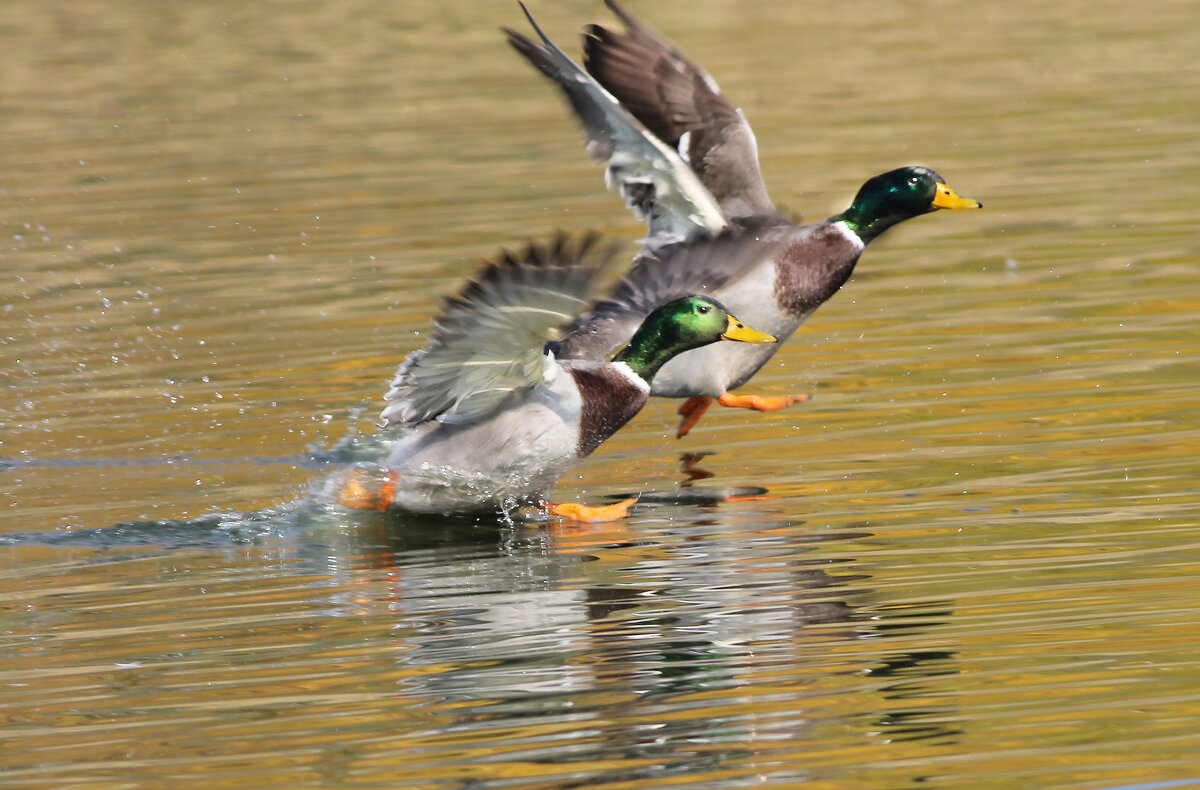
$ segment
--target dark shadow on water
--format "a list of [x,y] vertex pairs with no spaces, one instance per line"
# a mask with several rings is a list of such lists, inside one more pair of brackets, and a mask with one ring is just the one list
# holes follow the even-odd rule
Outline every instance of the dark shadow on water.
[[768,489],[758,486],[706,486],[641,492],[633,491],[610,495],[605,498],[616,502],[626,498],[636,498],[640,507],[659,505],[689,507],[715,505],[740,498],[761,497],[768,493]]
[[36,546],[69,549],[105,550],[123,548],[152,547],[170,550],[238,544],[251,544],[291,537],[303,537],[325,546],[344,543],[347,531],[357,533],[363,544],[384,545],[397,551],[420,550],[443,546],[494,543],[510,527],[497,517],[485,518],[428,516],[390,512],[356,511],[303,500],[261,510],[246,512],[233,511],[213,513],[186,520],[167,519],[123,522],[107,527],[91,529],[64,529],[56,531],[13,532],[0,535],[0,546]]

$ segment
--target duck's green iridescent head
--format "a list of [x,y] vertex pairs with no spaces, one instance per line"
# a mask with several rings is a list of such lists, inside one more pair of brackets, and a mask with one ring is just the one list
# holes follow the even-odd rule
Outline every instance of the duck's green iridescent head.
[[931,169],[918,166],[908,166],[877,175],[862,185],[849,209],[831,219],[845,222],[866,244],[888,228],[905,220],[940,209],[982,208],[981,202],[960,197],[947,186],[943,178]]
[[775,337],[750,328],[733,316],[716,300],[703,296],[687,296],[667,303],[654,310],[646,319],[625,348],[614,359],[625,363],[648,383],[662,365],[681,352],[722,340],[734,340],[753,343],[776,343]]

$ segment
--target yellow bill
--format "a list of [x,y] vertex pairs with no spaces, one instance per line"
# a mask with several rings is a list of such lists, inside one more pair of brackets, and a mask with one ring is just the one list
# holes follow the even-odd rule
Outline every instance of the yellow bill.
[[950,209],[973,209],[982,208],[982,203],[972,199],[960,197],[950,188],[946,184],[938,182],[936,186],[936,194],[932,203],[935,208]]
[[761,344],[777,342],[777,338],[749,327],[733,316],[729,314],[727,329],[722,335],[722,339]]

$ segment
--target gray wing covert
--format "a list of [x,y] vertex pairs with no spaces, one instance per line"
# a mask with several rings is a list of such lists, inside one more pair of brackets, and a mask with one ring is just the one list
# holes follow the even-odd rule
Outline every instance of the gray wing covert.
[[[627,342],[648,315],[659,306],[680,297],[697,294],[719,295],[720,289],[748,274],[759,265],[773,258],[784,242],[788,226],[772,221],[763,221],[744,227],[731,228],[715,238],[677,244],[653,256],[643,254],[607,297],[582,316],[566,337],[554,345],[556,356],[563,359],[603,359]],[[752,323],[754,317],[739,316]]]

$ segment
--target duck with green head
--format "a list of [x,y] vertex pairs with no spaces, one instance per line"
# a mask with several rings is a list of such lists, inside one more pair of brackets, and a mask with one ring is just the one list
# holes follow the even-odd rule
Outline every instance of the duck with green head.
[[[594,254],[595,236],[575,244],[561,239],[547,248],[531,246],[521,255],[504,254],[491,263],[455,297],[447,300],[430,344],[406,358],[391,384],[382,418],[383,429],[397,432],[382,463],[361,464],[335,476],[332,497],[350,507],[444,514],[510,510],[526,504],[548,504],[551,513],[581,520],[604,520],[623,516],[633,500],[597,509],[575,503],[551,505],[545,500],[556,481],[635,415],[646,402],[655,377],[677,354],[725,339],[765,345],[775,338],[745,326],[712,297],[687,294],[658,278],[642,283],[632,274],[623,280],[624,286],[659,300],[613,360],[559,360],[550,343],[591,303],[598,278],[613,254]],[[723,280],[722,267],[757,253],[758,242],[736,231],[697,247],[681,246],[667,260]]]
[[[797,225],[785,219],[769,198],[760,172],[755,136],[741,111],[721,93],[715,81],[659,34],[638,21],[612,0],[605,2],[627,26],[623,32],[592,24],[585,29],[585,69],[576,64],[544,34],[525,8],[540,43],[506,28],[509,43],[562,89],[584,128],[590,154],[608,163],[606,176],[650,229],[634,268],[663,268],[662,275],[713,295],[737,314],[751,315],[762,329],[784,340],[847,281],[866,245],[895,224],[940,209],[980,208],[981,203],[958,196],[935,171],[924,167],[903,167],[868,179],[845,211],[815,223]],[[665,366],[653,382],[651,395],[687,399],[679,409],[684,418],[677,435],[685,435],[714,400],[724,405],[771,411],[807,399],[801,395],[766,397],[731,393],[753,376],[779,347],[749,348],[724,344],[684,352]],[[763,244],[756,262],[732,273],[721,286],[714,286],[679,268],[681,261],[662,254],[679,244],[695,245],[732,227],[750,227]],[[562,357],[598,358],[631,336],[646,306],[627,292],[617,291],[559,345]]]

